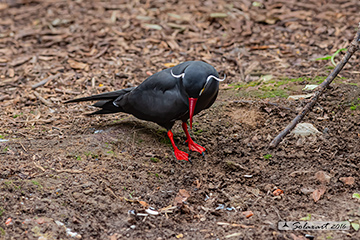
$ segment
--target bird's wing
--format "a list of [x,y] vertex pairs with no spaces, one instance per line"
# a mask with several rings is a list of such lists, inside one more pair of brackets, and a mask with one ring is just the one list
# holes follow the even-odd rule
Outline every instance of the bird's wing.
[[188,108],[187,98],[186,94],[182,88],[181,79],[178,79],[171,76],[170,69],[166,69],[153,75],[147,79],[135,89],[121,98],[114,101],[115,104],[120,106],[128,113],[132,114],[138,118],[155,122],[159,124],[172,121],[178,118],[186,112]]

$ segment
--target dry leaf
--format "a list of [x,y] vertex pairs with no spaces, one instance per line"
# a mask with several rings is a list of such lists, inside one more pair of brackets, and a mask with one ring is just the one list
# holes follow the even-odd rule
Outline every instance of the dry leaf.
[[183,234],[180,234],[176,235],[176,237],[177,239],[182,238],[185,236]]
[[325,172],[323,171],[319,171],[315,173],[315,175],[316,179],[320,181],[322,184],[327,183],[329,183],[331,178],[332,177]]
[[284,192],[284,191],[280,189],[277,189],[273,191],[273,195],[275,196],[279,196],[283,194]]
[[76,69],[85,69],[85,68],[89,66],[86,63],[78,62],[74,60],[70,59],[68,59],[68,62],[71,68]]
[[9,68],[7,72],[8,76],[11,78],[13,78],[15,76],[15,72],[13,68]]
[[354,184],[355,180],[353,177],[341,177],[339,180],[343,182],[343,183],[347,185],[351,185]]
[[143,27],[147,29],[162,30],[162,27],[160,25],[156,24],[143,24]]
[[253,217],[253,212],[251,211],[245,211],[241,213],[247,218],[251,217],[252,215]]
[[177,195],[174,200],[174,205],[178,206],[183,204],[183,202],[185,202],[190,195],[185,189],[180,189]]
[[3,10],[8,8],[8,4],[4,3],[0,3],[0,10]]
[[176,66],[178,63],[165,63],[164,66],[168,68]]
[[138,201],[143,207],[148,208],[149,206],[149,204],[144,201]]
[[325,192],[326,191],[326,187],[325,186],[321,186],[320,188],[315,190],[312,194],[312,196],[315,202],[319,201],[322,196]]
[[200,181],[198,179],[194,181],[194,184],[197,186],[195,187],[199,189],[201,185]]
[[31,59],[33,57],[30,55],[26,56],[22,56],[15,59],[10,63],[10,66],[15,67],[23,64]]

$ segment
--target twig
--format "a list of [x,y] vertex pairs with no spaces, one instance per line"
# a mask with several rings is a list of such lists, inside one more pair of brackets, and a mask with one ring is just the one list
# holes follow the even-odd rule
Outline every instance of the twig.
[[109,48],[109,44],[107,44],[98,54],[93,57],[94,59],[98,58],[104,54],[108,49]]
[[36,97],[43,103],[47,106],[52,106],[52,103],[49,101],[48,101],[41,96],[38,92],[35,91],[33,92]]
[[82,173],[85,171],[78,170],[66,169],[62,169],[58,170],[58,169],[51,168],[51,170],[58,172],[56,173],[61,173],[65,172],[68,173],[72,173],[77,174]]
[[318,100],[320,95],[322,94],[329,85],[342,69],[354,53],[359,50],[360,40],[360,22],[359,24],[357,34],[351,43],[349,48],[342,60],[339,62],[335,68],[326,79],[325,81],[318,86],[317,90],[314,94],[310,101],[296,117],[292,121],[278,136],[276,136],[270,144],[270,148],[276,148],[280,142],[304,117],[312,108]]
[[52,75],[41,81],[33,85],[32,84],[32,89],[35,89],[41,86],[46,84],[46,83],[59,77],[60,75],[60,73],[55,74],[57,75]]
[[44,172],[45,172],[45,170],[39,163],[33,162],[35,166]]

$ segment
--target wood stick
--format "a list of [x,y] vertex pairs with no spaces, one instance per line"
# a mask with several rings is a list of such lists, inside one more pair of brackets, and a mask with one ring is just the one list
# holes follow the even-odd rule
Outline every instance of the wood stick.
[[281,133],[273,139],[269,146],[271,148],[277,147],[280,142],[304,117],[312,108],[318,100],[320,96],[334,79],[342,69],[354,53],[359,50],[360,40],[360,22],[359,24],[357,34],[351,43],[349,48],[342,60],[339,62],[335,68],[326,79],[325,81],[318,86],[316,91],[310,101],[303,109]]
[[32,89],[35,89],[41,86],[46,84],[46,83],[59,77],[60,75],[60,73],[55,74],[57,75],[52,75],[45,79],[33,85],[32,84]]

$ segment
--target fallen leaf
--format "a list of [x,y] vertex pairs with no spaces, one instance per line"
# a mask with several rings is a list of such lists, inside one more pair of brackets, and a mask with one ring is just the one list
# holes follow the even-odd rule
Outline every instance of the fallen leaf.
[[284,192],[284,191],[280,189],[277,189],[273,191],[273,195],[276,196],[282,195]]
[[188,198],[189,196],[190,198],[190,194],[184,189],[180,189],[177,195],[174,200],[174,205],[178,206],[183,204],[183,202],[185,202]]
[[315,202],[319,201],[322,196],[325,192],[326,191],[326,187],[325,186],[321,186],[320,188],[315,190],[312,194],[312,196]]
[[110,240],[116,240],[121,238],[117,238],[120,236],[116,233],[110,236]]
[[273,77],[273,75],[262,75],[259,80],[262,81],[266,82],[270,81]]
[[287,100],[300,100],[310,98],[315,94],[311,93],[313,94],[301,95],[292,95],[287,98]]
[[31,59],[33,57],[30,55],[26,56],[22,56],[15,59],[10,63],[10,66],[15,67],[23,64]]
[[212,18],[226,18],[228,15],[225,13],[211,13],[210,16]]
[[182,238],[185,236],[183,234],[180,234],[176,235],[176,237],[177,239]]
[[75,69],[79,69],[81,70],[86,68],[87,66],[88,68],[88,64],[80,62],[74,61],[76,60],[68,59],[68,62],[71,68]]
[[4,3],[0,3],[0,10],[3,10],[8,8],[8,4]]
[[339,180],[343,182],[343,183],[347,185],[351,185],[354,184],[355,180],[353,177],[341,177]]
[[332,177],[325,172],[323,171],[319,171],[315,173],[315,175],[316,179],[320,181],[320,182],[324,184],[325,183],[329,183],[331,178]]
[[302,221],[310,221],[311,219],[311,214],[307,214],[307,216],[299,219]]
[[309,91],[313,90],[317,87],[319,86],[317,85],[307,85],[301,90],[305,91]]
[[359,223],[353,222],[352,221],[351,226],[355,229],[353,230],[358,231],[360,227]]
[[147,29],[162,30],[162,27],[160,25],[154,24],[143,24],[143,27]]
[[176,66],[178,64],[176,63],[165,63],[164,66],[169,68],[172,67]]
[[247,218],[251,217],[252,215],[253,217],[253,212],[251,211],[245,211],[241,213]]
[[13,68],[9,68],[7,72],[8,76],[11,78],[13,78],[15,76],[15,72]]
[[360,200],[360,194],[358,193],[354,193],[352,196],[352,198],[356,198]]
[[8,218],[5,222],[5,225],[10,225],[12,222],[12,218]]
[[199,189],[201,185],[200,181],[198,179],[194,181],[194,184],[197,186],[195,187]]
[[148,208],[149,206],[149,204],[144,201],[138,201],[143,207]]

